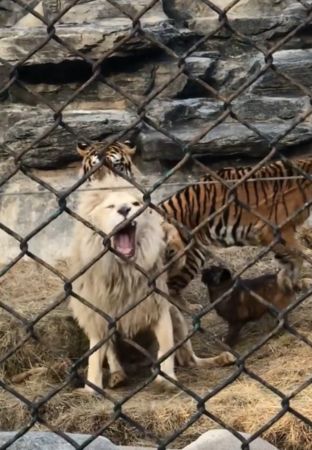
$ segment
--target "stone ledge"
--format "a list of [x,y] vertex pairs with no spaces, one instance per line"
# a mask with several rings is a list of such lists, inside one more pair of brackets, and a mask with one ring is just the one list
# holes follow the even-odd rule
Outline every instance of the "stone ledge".
[[[194,137],[201,132],[222,113],[222,104],[205,98],[196,99],[166,100],[155,100],[146,110],[146,115],[152,119],[155,124],[162,127],[184,143],[191,142]],[[233,103],[233,111],[270,139],[277,137],[290,128],[295,118],[306,111],[309,106],[307,98],[272,98],[247,95]],[[218,157],[219,160],[239,157],[243,160],[247,158],[254,159],[264,156],[268,150],[268,144],[257,134],[234,119],[227,118],[227,120],[213,129],[193,147],[194,153],[211,158]],[[13,105],[2,108],[0,123],[3,133],[3,141],[14,151],[19,151],[32,143],[54,124],[52,111],[45,108]],[[138,117],[134,110],[108,109],[74,109],[63,112],[63,122],[79,136],[95,140],[121,132],[137,122]],[[31,167],[45,169],[59,168],[78,159],[75,148],[76,137],[59,126],[24,157],[23,161]],[[128,133],[128,138],[135,138],[138,145],[138,153],[144,161],[167,160],[177,161],[183,156],[178,145],[169,138],[141,122]],[[293,153],[299,145],[310,145],[312,140],[312,120],[310,116],[304,122],[297,125],[282,141],[283,147]],[[309,150],[302,147],[302,154]]]
[[[100,21],[94,24],[76,25],[57,25],[56,34],[68,44],[88,57],[94,59],[101,58],[125,37],[129,35],[132,29],[132,22],[126,18],[117,18]],[[11,64],[16,64],[34,49],[34,43],[45,42],[47,36],[46,29],[41,27],[31,28],[24,28],[12,27],[0,29],[0,58]],[[179,29],[172,25],[170,20],[164,20],[156,18],[153,23],[142,24],[142,29],[153,38],[170,47],[182,44],[187,46],[187,41],[190,45],[200,38],[201,34],[189,30],[185,28]],[[46,45],[27,60],[27,64],[38,63],[42,64],[50,62],[57,63],[77,56],[58,43],[51,39]],[[152,42],[136,34],[120,46],[113,55],[135,54],[159,47]]]

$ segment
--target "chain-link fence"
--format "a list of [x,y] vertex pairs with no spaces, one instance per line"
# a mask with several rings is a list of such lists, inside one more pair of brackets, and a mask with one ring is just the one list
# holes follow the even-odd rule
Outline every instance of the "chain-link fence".
[[[312,13],[311,2],[302,0],[286,2],[278,23],[274,23],[269,12],[284,2],[262,5],[265,11],[261,18],[258,3],[238,0],[185,2],[139,1],[135,7],[130,2],[107,0],[110,16],[102,18],[99,2],[65,1],[40,3],[12,0],[3,2],[3,14],[14,13],[15,17],[1,33],[1,80],[0,95],[6,112],[8,132],[2,140],[1,194],[3,211],[10,195],[22,203],[30,197],[29,210],[35,197],[41,197],[38,208],[43,211],[47,192],[57,205],[24,236],[7,224],[7,215],[1,214],[0,228],[5,236],[18,243],[19,251],[1,266],[3,300],[1,304],[4,325],[1,349],[2,429],[17,431],[1,448],[8,448],[31,429],[52,430],[77,449],[85,448],[99,435],[109,436],[117,443],[150,443],[160,449],[184,445],[206,429],[218,427],[227,429],[239,439],[246,450],[257,437],[265,436],[282,449],[308,449],[311,441],[311,326],[309,322],[309,288],[298,290],[297,263],[309,269],[311,258],[296,245],[292,224],[302,225],[307,218],[310,205],[311,166],[307,154],[304,161],[291,158],[299,148],[309,153],[311,102],[310,88],[299,72],[283,69],[282,53],[288,49],[291,67],[292,50],[307,47]],[[92,214],[81,216],[72,203],[73,194],[96,191],[105,198],[106,192],[87,180],[105,165],[133,184],[143,195],[143,204],[122,226],[127,225],[148,208],[156,210],[180,230],[183,248],[155,272],[130,262],[146,280],[146,294],[111,317],[75,291],[76,281],[109,252],[127,261],[112,244],[121,227],[106,235],[92,220]],[[122,362],[130,359],[135,374],[129,386],[114,390],[97,386],[82,374],[89,358],[119,334],[119,322],[154,293],[181,309],[189,322],[189,331],[158,359],[149,352],[155,341],[145,334],[138,340],[123,334],[123,343],[118,343]],[[103,250],[69,276],[66,271],[43,256],[48,249],[32,250],[31,241],[65,215],[75,222],[80,222],[103,240]],[[158,280],[186,255],[187,268],[182,273],[189,283],[204,265],[211,268],[211,259],[235,270],[235,275],[213,302],[203,301],[200,309],[191,313],[188,306],[158,287]],[[150,149],[162,159],[171,160],[171,168],[161,175],[149,174],[148,183],[125,176],[104,155],[113,143],[125,141],[130,136],[148,161]],[[91,143],[90,135],[104,142],[99,153],[100,160],[89,172],[62,188],[55,187],[44,172],[35,169],[59,167],[76,159],[76,141]],[[162,364],[192,339],[196,350],[214,357],[221,351],[230,351],[235,362],[227,367],[204,368],[188,367],[177,370],[177,381],[162,369]],[[105,319],[109,333],[87,351],[84,338],[62,308],[70,296]],[[224,323],[213,312],[231,294],[230,312],[218,312],[230,322],[237,315],[235,335],[248,318],[257,319],[267,307],[274,321],[251,325],[239,345],[231,348],[221,341]],[[102,105],[100,88],[92,94],[95,83],[109,90],[125,123],[107,131],[105,127],[113,113]],[[222,170],[226,158],[240,152],[258,161],[251,168]],[[83,124],[74,121],[68,109],[75,102],[77,111],[89,111],[87,93],[94,96],[100,116],[90,114]],[[249,269],[254,276],[269,266],[272,279],[264,277],[259,284],[244,284],[240,277]],[[38,192],[6,189],[19,173],[36,187]],[[110,71],[126,66],[135,72],[132,85],[110,77]],[[251,119],[260,96],[249,97],[252,88],[268,92],[257,122]],[[223,152],[214,133],[222,126],[226,132],[225,145],[238,132],[229,154]],[[175,132],[172,121],[184,120],[195,124],[187,137]],[[280,287],[271,250],[278,256],[288,284],[285,289]],[[49,282],[53,293],[59,286],[62,293],[47,299],[38,307],[40,292]],[[159,375],[175,388],[158,393],[152,382]],[[68,435],[69,431],[88,432],[93,436],[80,445]],[[135,62],[139,55],[154,61],[147,76]],[[217,80],[214,44],[217,36],[222,43],[218,59],[223,75]],[[189,192],[179,174],[190,167],[195,179]],[[75,390],[81,379],[99,395],[82,396]],[[39,83],[52,86],[71,85],[62,99],[56,87],[41,93]],[[21,277],[21,260],[36,262],[36,270]],[[281,105],[277,80],[295,101]],[[34,293],[21,309],[18,293],[28,289],[27,282]],[[169,200],[159,203],[151,199],[163,187]],[[215,250],[215,244],[223,246],[241,244],[243,250]],[[93,4],[98,14],[94,26],[87,21]],[[249,312],[245,297],[260,307],[260,312]],[[80,6],[81,22],[75,29],[73,11]],[[208,104],[182,102],[188,98],[208,98]],[[248,6],[255,9],[256,20],[248,23]],[[257,243],[250,237],[255,230],[265,231]],[[141,76],[145,79],[139,96],[135,86]],[[111,22],[112,11],[118,16],[118,31]],[[59,247],[57,229],[53,229],[53,246]],[[245,53],[246,57],[236,69],[231,65]],[[177,107],[174,119],[167,108],[172,103]],[[268,132],[267,123],[275,116],[284,121],[273,122]],[[184,319],[174,308],[173,322]],[[249,114],[239,106],[241,101],[251,107]],[[64,150],[55,136],[60,132],[63,136]],[[14,129],[17,121],[23,121],[23,131]],[[197,283],[191,302],[200,296]],[[8,420],[10,407],[14,410],[15,421]],[[287,303],[279,310],[278,295]],[[207,174],[200,182],[196,170]],[[245,246],[260,244],[244,253]],[[245,439],[239,431],[252,433]],[[174,69],[167,70],[169,62],[174,62]],[[264,81],[273,76],[270,87]],[[180,272],[174,281],[181,282]],[[155,76],[166,71],[166,77]],[[62,349],[56,344],[63,339]],[[208,289],[214,280],[209,277]]]

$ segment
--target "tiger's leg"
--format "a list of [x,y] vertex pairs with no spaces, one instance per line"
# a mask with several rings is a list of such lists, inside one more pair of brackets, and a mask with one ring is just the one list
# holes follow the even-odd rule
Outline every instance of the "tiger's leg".
[[[181,346],[180,346],[176,352],[176,358],[179,365],[188,367],[199,366],[210,367],[219,366],[223,366],[231,364],[235,361],[235,357],[229,352],[223,352],[216,357],[204,358],[197,357],[193,350],[191,340],[189,339]],[[172,306],[171,311],[172,321],[174,325],[174,331],[175,345],[182,341],[184,341],[188,333],[186,322],[181,312],[176,308]]]
[[165,221],[162,224],[162,228],[164,232],[165,236],[166,245],[165,260],[165,264],[170,263],[168,270],[168,279],[172,278],[177,275],[181,271],[185,264],[186,260],[186,253],[182,254],[177,260],[173,262],[172,260],[177,254],[181,252],[185,249],[185,245],[177,229],[171,224]]
[[191,303],[185,300],[181,293],[182,292],[172,291],[169,287],[169,291],[170,295],[174,300],[174,304],[178,306],[183,310],[191,315],[198,312],[202,309],[202,305],[198,303]]
[[197,312],[202,308],[202,304],[191,304],[183,299],[181,292],[195,277],[200,271],[203,266],[205,261],[205,257],[203,253],[199,248],[194,246],[194,247],[187,251],[185,264],[178,274],[170,278],[170,271],[169,274],[168,285],[169,291],[171,296],[176,299],[176,303],[181,305],[184,308],[190,313]]
[[[296,230],[292,223],[285,227],[281,230],[281,241],[275,244],[272,249],[280,266],[288,275],[295,289],[301,289],[300,282],[300,273],[303,263],[303,254],[301,246],[296,238]],[[263,226],[259,238],[259,243],[264,246],[270,245],[275,238],[272,227],[267,226]]]

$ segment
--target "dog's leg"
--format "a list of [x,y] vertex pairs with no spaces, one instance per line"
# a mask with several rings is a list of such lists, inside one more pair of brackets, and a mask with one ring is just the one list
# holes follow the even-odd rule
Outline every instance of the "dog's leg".
[[[173,330],[172,322],[170,313],[169,308],[165,307],[162,312],[158,322],[154,328],[154,332],[159,345],[158,358],[159,359],[174,347]],[[171,378],[176,379],[174,371],[174,355],[172,354],[163,361],[160,366],[161,371],[165,373],[171,377]],[[158,383],[169,383],[172,387],[172,384],[166,380],[160,375],[158,375],[155,380]]]
[[122,367],[118,358],[118,357],[115,346],[113,342],[110,342],[107,349],[107,358],[110,374],[109,380],[108,384],[110,388],[112,388],[116,387],[124,382],[127,377],[125,372]]
[[[108,342],[105,342],[101,347],[89,356],[88,365],[87,380],[99,388],[103,389],[103,364],[106,354],[108,346]],[[90,337],[90,349],[91,349],[98,344],[101,338],[97,337]],[[90,386],[86,384],[84,390],[93,393],[96,391]]]
[[243,323],[242,322],[239,322],[235,323],[229,324],[228,332],[224,340],[224,341],[228,346],[232,347],[236,344],[238,339],[239,333],[243,325]]

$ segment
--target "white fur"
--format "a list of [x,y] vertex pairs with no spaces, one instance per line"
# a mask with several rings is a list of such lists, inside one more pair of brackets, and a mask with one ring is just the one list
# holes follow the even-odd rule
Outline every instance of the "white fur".
[[[146,296],[149,290],[147,278],[135,268],[134,262],[140,266],[150,277],[161,270],[165,247],[161,217],[149,208],[139,215],[136,219],[136,253],[127,263],[109,251],[73,284],[74,291],[93,305],[113,318],[123,314],[127,308],[134,305]],[[143,204],[141,193],[134,189],[128,190],[128,183],[109,175],[104,183],[111,187],[121,184],[125,190],[92,192],[87,193],[80,205],[78,213],[108,235],[124,219],[117,211],[122,205],[128,205],[131,209],[129,217],[133,215],[141,206],[134,206],[135,201]],[[147,328],[153,328],[159,343],[159,358],[173,347],[173,335],[171,318],[169,310],[170,304],[159,294],[153,293],[141,303],[117,321],[117,328],[123,335],[132,338],[140,331]],[[73,237],[72,260],[72,273],[76,272],[98,255],[103,249],[103,238],[98,235],[81,223],[77,223]],[[106,320],[99,314],[72,297],[70,304],[74,315],[90,340],[90,348],[97,344],[108,335],[108,325]],[[122,370],[115,356],[114,350],[111,342],[107,342],[89,357],[88,381],[101,388],[102,384],[102,365],[106,356],[112,373]],[[170,377],[175,378],[174,369],[174,357],[170,356],[162,364],[162,370],[167,373]],[[156,279],[156,286],[164,292],[168,294],[166,273]]]

